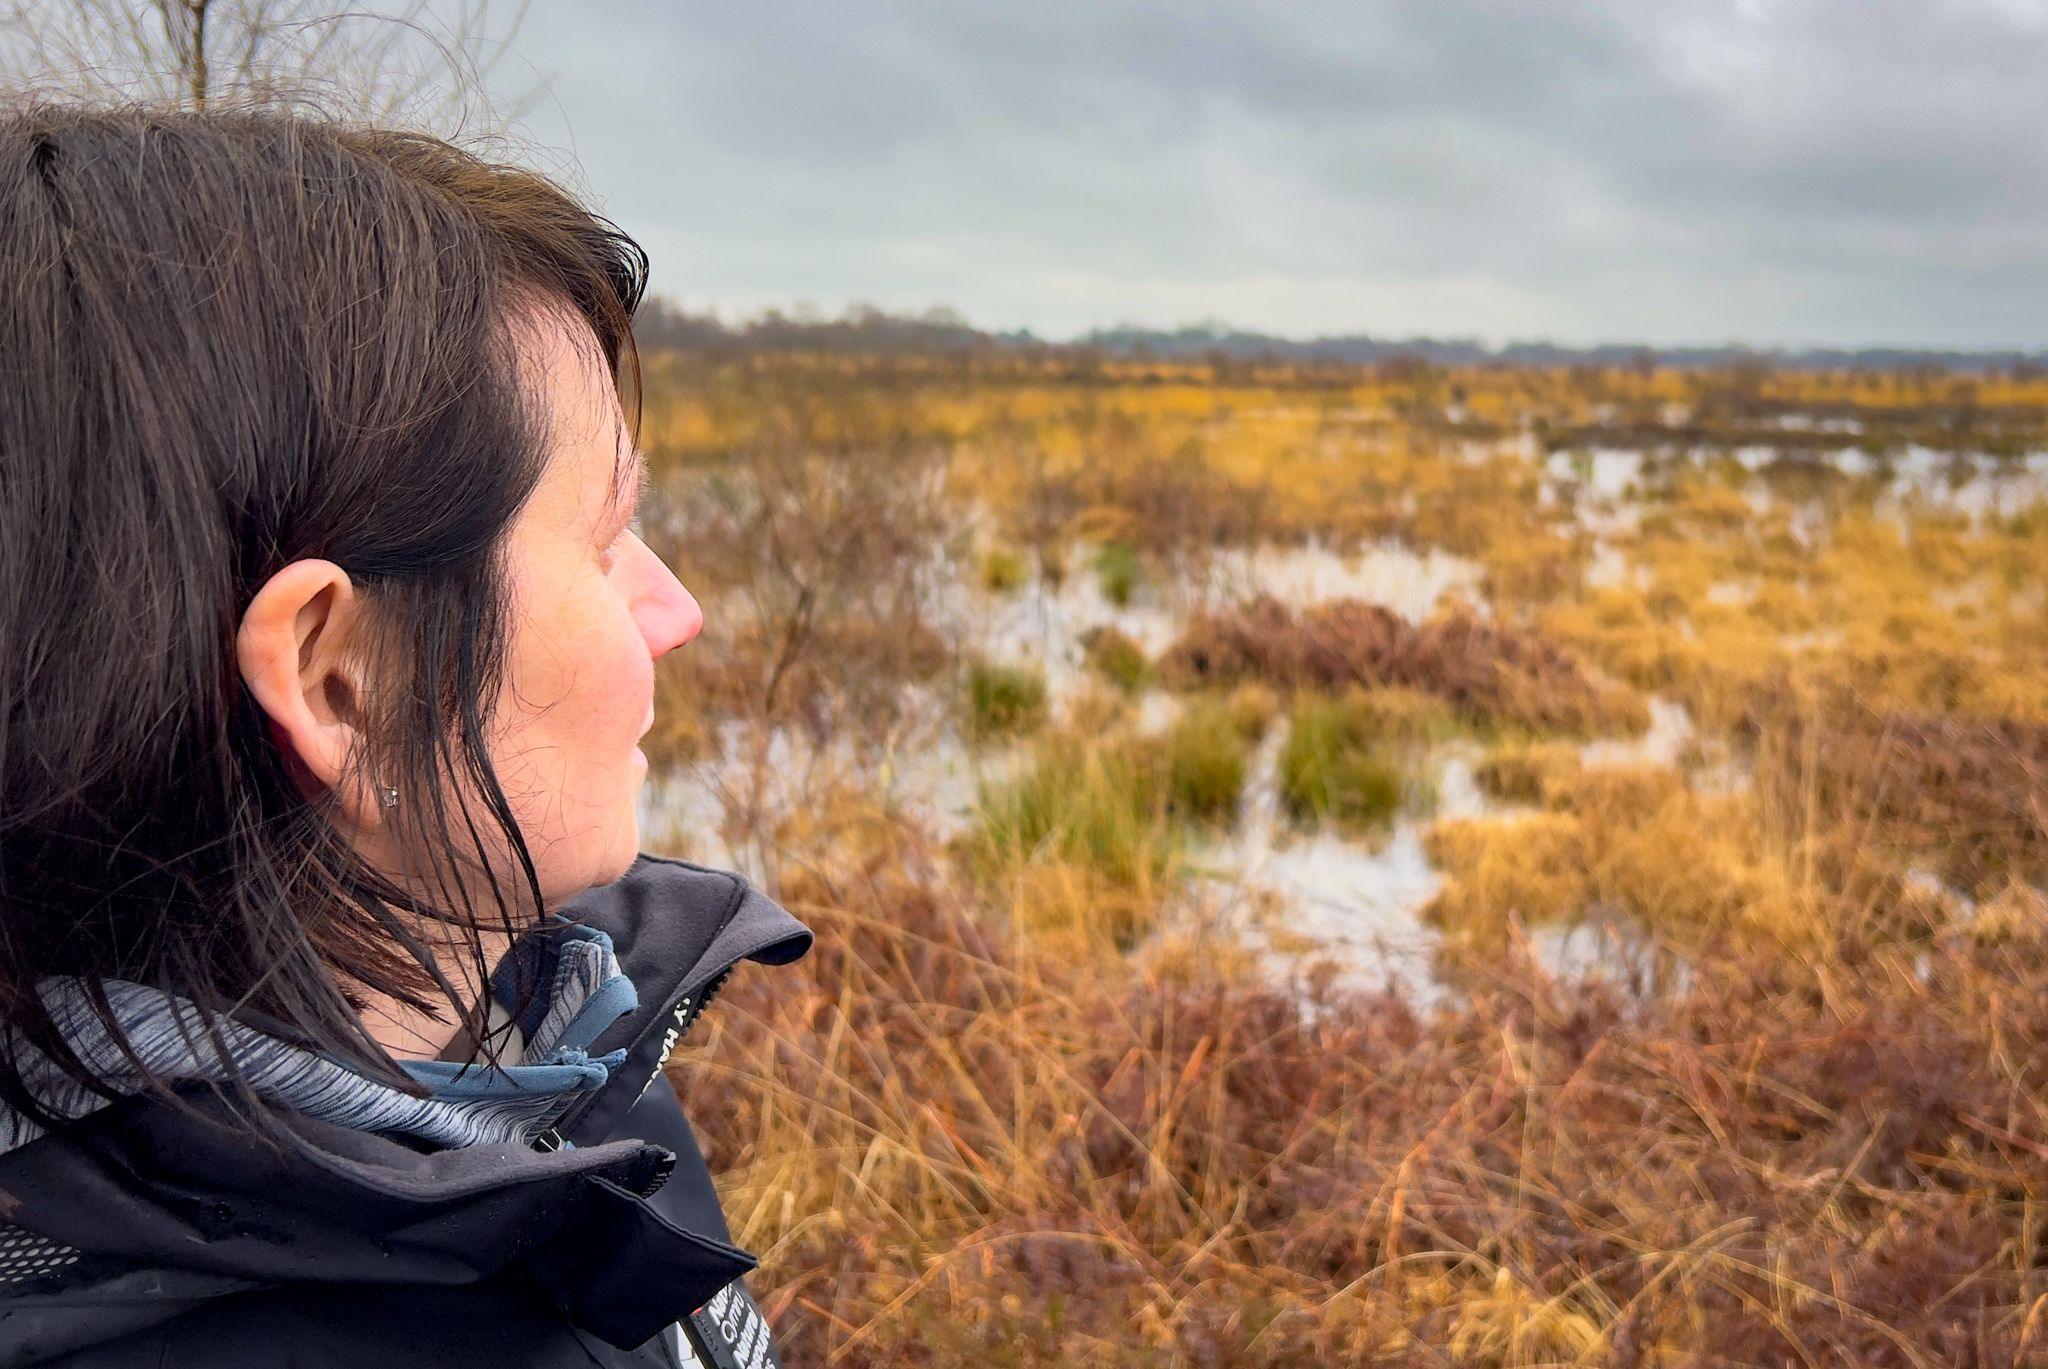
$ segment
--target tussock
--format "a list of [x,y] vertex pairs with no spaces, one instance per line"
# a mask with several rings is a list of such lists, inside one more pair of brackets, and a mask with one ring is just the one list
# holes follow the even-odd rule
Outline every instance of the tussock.
[[1199,616],[1160,661],[1163,678],[1184,686],[1230,683],[1250,678],[1285,687],[1331,690],[1350,685],[1403,687],[1438,696],[1474,720],[1575,733],[1639,730],[1649,722],[1646,705],[1631,690],[1593,675],[1568,653],[1536,637],[1456,613],[1417,625],[1382,607],[1354,600],[1336,600],[1296,613],[1271,597],[1261,597],[1237,609]]

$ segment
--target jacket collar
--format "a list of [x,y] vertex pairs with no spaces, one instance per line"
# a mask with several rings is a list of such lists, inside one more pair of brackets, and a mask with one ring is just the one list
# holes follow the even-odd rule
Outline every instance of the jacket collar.
[[[100,1337],[89,1285],[146,1267],[164,1318],[225,1289],[302,1281],[466,1282],[521,1264],[555,1295],[572,1323],[618,1346],[636,1346],[755,1265],[753,1257],[713,1234],[683,1228],[644,1201],[665,1180],[676,1156],[666,1148],[612,1133],[619,1119],[650,1083],[710,984],[744,959],[786,965],[809,949],[810,931],[738,875],[643,853],[618,882],[582,893],[560,911],[608,934],[640,1001],[592,1042],[592,1053],[626,1052],[603,1086],[581,1098],[559,1125],[560,1148],[551,1151],[509,1143],[427,1150],[298,1114],[288,1117],[294,1145],[280,1157],[231,1130],[202,1125],[144,1095],[108,1106],[65,1134],[44,1137],[0,1158],[0,1217],[85,1252],[66,1272],[62,1289],[84,1289],[71,1301],[53,1291],[42,1314],[68,1323],[52,1333],[82,1345]],[[229,1104],[213,1089],[194,1095],[204,1112],[225,1115]]]
[[[784,966],[806,954],[813,940],[809,929],[741,876],[676,859],[642,854],[621,880],[580,896],[561,909],[566,916],[611,935],[622,970],[638,989],[638,1005],[597,1036],[589,1048],[592,1054],[627,1051],[604,1088],[576,1104],[540,1144],[587,1144],[610,1137],[619,1119],[645,1092],[723,977],[743,959]],[[678,906],[694,910],[690,916],[677,916]]]

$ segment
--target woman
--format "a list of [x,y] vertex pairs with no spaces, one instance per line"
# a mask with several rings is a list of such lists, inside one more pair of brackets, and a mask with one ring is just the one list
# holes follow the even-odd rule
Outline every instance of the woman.
[[635,851],[656,660],[699,631],[699,606],[638,534],[631,322],[646,276],[638,246],[548,182],[424,138],[286,116],[38,106],[0,118],[0,368],[0,1234],[0,1365],[584,1365],[772,1362],[699,1153],[662,1064],[724,975],[741,960],[793,961],[810,933],[739,877]]

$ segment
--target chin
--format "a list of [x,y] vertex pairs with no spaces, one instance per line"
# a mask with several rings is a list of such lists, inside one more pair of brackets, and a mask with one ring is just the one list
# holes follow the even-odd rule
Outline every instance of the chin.
[[627,872],[640,853],[642,837],[638,785],[624,793],[615,790],[606,804],[585,807],[564,833],[558,824],[554,832],[539,836],[528,834],[528,843],[550,905],[585,889],[613,883]]

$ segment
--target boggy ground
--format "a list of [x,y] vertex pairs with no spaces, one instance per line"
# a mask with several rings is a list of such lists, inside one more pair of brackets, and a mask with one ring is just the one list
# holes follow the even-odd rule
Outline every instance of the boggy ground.
[[[2040,571],[2048,562],[2048,382],[2016,377],[1150,366],[1077,358],[839,358],[673,354],[650,357],[646,446],[664,476],[648,534],[707,604],[707,634],[666,668],[649,844],[747,867],[819,930],[818,951],[791,971],[739,974],[676,1069],[792,1364],[2024,1365],[2048,1360],[2048,639]],[[1423,852],[1428,885],[1405,917],[1428,952],[1423,980],[1363,965],[1258,862],[1350,851],[1349,877],[1371,884],[1390,852]]]

